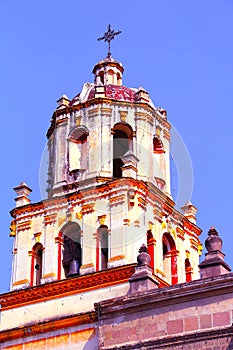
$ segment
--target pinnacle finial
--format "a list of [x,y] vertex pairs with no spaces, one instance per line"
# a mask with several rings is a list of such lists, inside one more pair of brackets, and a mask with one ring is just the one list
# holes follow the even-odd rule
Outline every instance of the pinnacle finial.
[[144,243],[143,243],[139,249],[139,253],[145,252],[143,253],[148,253],[148,249]]
[[146,245],[144,244],[142,244],[139,250],[139,254],[140,253],[137,257],[138,266],[147,265],[149,266],[150,265],[150,261],[151,259],[149,254],[148,253],[148,249]]
[[208,236],[206,240],[205,241],[205,245],[208,252],[217,251],[221,251],[222,247],[222,240],[214,226],[212,226],[208,232]]
[[113,40],[115,36],[120,34],[122,32],[120,31],[115,32],[112,28],[111,30],[111,26],[109,23],[107,32],[105,32],[103,36],[97,39],[98,41],[103,40],[105,41],[103,42],[108,42],[108,49],[107,58],[111,58],[110,45],[111,41]]

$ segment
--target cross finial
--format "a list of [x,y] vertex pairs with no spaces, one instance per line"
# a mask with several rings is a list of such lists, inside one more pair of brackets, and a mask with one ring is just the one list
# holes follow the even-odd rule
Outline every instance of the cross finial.
[[108,52],[107,57],[110,58],[111,58],[110,45],[111,41],[113,40],[115,36],[120,34],[122,32],[120,31],[115,32],[112,28],[111,30],[111,26],[109,23],[108,27],[108,31],[104,33],[105,34],[101,37],[97,39],[98,41],[103,40],[106,42],[108,42]]

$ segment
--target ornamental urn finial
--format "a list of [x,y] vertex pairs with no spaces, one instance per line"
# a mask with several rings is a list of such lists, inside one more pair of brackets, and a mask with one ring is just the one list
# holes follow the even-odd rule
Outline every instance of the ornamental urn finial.
[[139,266],[144,265],[148,265],[148,266],[150,265],[150,261],[151,259],[149,254],[148,253],[148,249],[145,244],[142,244],[142,245],[139,250],[139,254],[140,253],[137,257],[137,261]]
[[208,236],[206,240],[205,241],[205,246],[208,252],[217,251],[221,251],[222,247],[222,240],[218,233],[216,229],[212,226],[208,232]]

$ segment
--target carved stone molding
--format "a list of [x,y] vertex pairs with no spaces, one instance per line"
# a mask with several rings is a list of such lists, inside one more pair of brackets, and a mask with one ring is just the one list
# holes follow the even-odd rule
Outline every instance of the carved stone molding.
[[58,213],[54,213],[52,214],[48,214],[44,216],[44,221],[46,226],[49,225],[51,225],[55,223],[56,222],[57,214]]
[[31,229],[32,221],[33,220],[28,220],[17,224],[17,230],[18,232],[26,230],[30,230]]
[[95,203],[90,203],[92,204],[85,204],[82,206],[82,210],[81,211],[82,215],[85,215],[90,214],[94,212],[94,209]]

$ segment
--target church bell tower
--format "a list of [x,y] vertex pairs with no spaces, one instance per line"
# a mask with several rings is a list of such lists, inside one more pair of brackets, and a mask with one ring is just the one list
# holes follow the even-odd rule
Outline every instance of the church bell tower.
[[28,197],[31,190],[24,182],[14,189],[17,194],[15,207],[11,212],[12,217],[11,234],[14,238],[14,250],[11,289],[18,289],[77,276],[82,276],[109,269],[116,269],[121,266],[135,263],[139,248],[143,243],[147,245],[150,254],[152,271],[164,285],[174,284],[199,278],[198,263],[201,231],[196,225],[196,209],[189,201],[183,208],[183,213],[177,211],[171,194],[170,175],[170,126],[166,110],[155,106],[145,88],[130,88],[123,85],[124,66],[111,57],[110,42],[120,32],[113,32],[110,26],[102,39],[108,42],[109,46],[107,57],[96,64],[93,69],[94,78],[92,83],[85,83],[79,93],[70,100],[65,94],[59,99],[47,133],[48,161],[47,197],[38,203],[31,203]]

